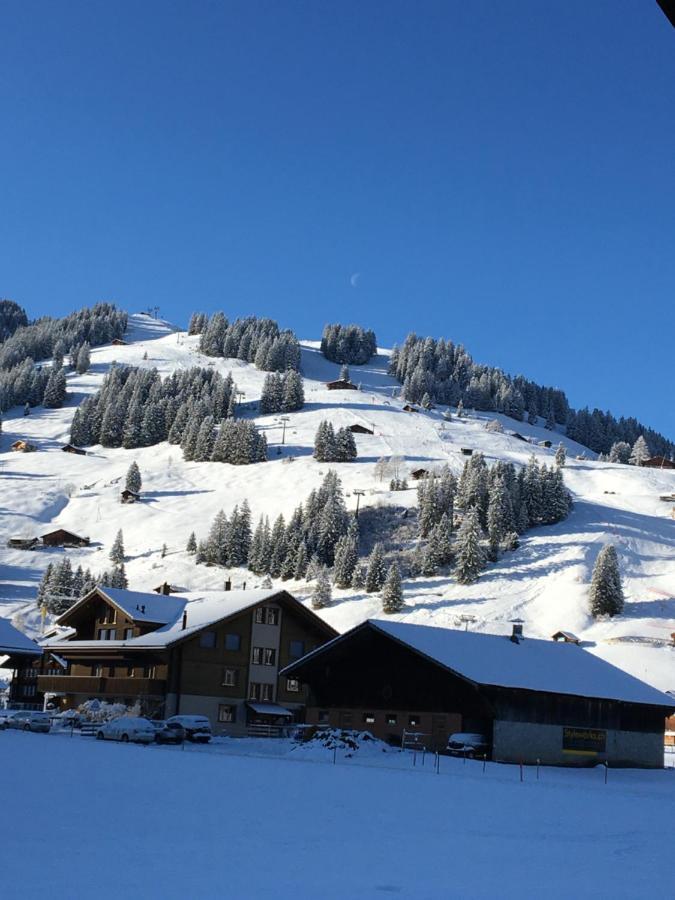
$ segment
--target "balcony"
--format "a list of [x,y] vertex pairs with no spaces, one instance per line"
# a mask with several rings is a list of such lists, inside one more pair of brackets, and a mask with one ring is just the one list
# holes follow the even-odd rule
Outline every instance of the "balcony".
[[68,694],[85,694],[97,697],[114,696],[136,697],[141,695],[148,696],[163,696],[166,691],[166,683],[164,679],[84,676],[47,676],[38,676],[38,691],[47,693]]

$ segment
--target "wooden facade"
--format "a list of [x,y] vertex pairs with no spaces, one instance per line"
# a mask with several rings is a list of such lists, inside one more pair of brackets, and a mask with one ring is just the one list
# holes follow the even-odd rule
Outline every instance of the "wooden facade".
[[330,390],[358,390],[358,386],[351,382],[343,379],[338,379],[326,383],[326,387]]
[[71,444],[66,444],[61,448],[63,452],[65,452],[77,455],[86,455],[86,450]]
[[49,546],[62,546],[81,547],[88,546],[90,542],[89,537],[83,537],[67,530],[62,528],[59,528],[51,532],[41,535],[41,539],[44,545]]
[[641,465],[645,467],[661,469],[675,469],[675,461],[666,458],[662,456],[655,456],[642,462]]
[[374,431],[358,423],[348,426],[348,430],[353,433],[362,434],[373,435]]
[[129,503],[133,503],[140,500],[140,493],[134,491],[126,488],[120,492],[120,496],[121,502],[125,504]]

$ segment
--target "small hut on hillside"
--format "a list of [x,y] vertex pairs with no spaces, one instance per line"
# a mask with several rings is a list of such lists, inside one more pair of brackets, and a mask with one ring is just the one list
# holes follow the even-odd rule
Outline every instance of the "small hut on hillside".
[[326,383],[326,387],[330,390],[358,390],[357,386],[350,381],[342,379],[338,379]]
[[62,528],[58,528],[53,531],[40,536],[42,541],[43,545],[53,547],[59,546],[68,547],[82,547],[90,545],[90,538],[81,536]]
[[116,346],[123,346],[127,345],[127,342],[120,338],[115,338],[111,341],[111,345]]
[[421,480],[429,475],[429,470],[422,468],[417,468],[419,469],[412,470],[410,474],[413,480]]
[[416,413],[420,411],[415,407],[409,404],[405,404],[402,408],[404,412],[412,413]]
[[556,641],[561,641],[565,643],[571,643],[579,645],[580,644],[580,640],[577,636],[570,632],[561,630],[552,635],[552,640]]
[[20,439],[11,444],[11,450],[15,452],[34,452],[38,449],[35,445],[23,439]]
[[664,469],[675,469],[675,462],[662,456],[655,456],[642,462],[641,465],[644,467]]
[[83,449],[75,446],[71,444],[67,444],[61,448],[63,452],[79,455],[86,455],[86,451]]
[[141,499],[139,493],[127,488],[123,489],[120,495],[121,503],[127,504],[128,503],[133,503]]
[[348,426],[348,430],[353,433],[373,435],[374,431],[358,423]]

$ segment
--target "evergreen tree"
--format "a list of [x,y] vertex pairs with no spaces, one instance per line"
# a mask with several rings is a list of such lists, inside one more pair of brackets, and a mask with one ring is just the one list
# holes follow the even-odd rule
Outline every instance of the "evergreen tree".
[[382,587],[385,581],[387,572],[385,564],[384,549],[382,544],[379,542],[374,545],[368,561],[368,567],[364,586],[367,593],[373,593],[379,591]]
[[43,405],[48,408],[61,408],[66,396],[66,379],[65,372],[62,367],[54,365],[50,371],[48,380],[45,388],[43,400]]
[[339,380],[346,382],[351,382],[350,372],[348,367],[345,363],[340,369]]
[[481,530],[479,516],[477,509],[473,507],[465,512],[461,527],[459,529],[455,546],[456,556],[456,562],[455,575],[458,582],[462,584],[472,584],[477,580],[485,565],[485,556],[481,543]]
[[302,580],[306,578],[309,561],[306,545],[304,541],[301,541],[297,548],[295,559],[295,565],[294,578],[297,580]]
[[142,485],[142,479],[139,467],[136,461],[133,461],[130,465],[126,475],[125,488],[136,493],[140,492]]
[[510,493],[507,489],[503,479],[499,477],[491,484],[487,520],[490,555],[494,562],[497,558],[499,546],[505,538],[514,528],[514,519]]
[[87,372],[90,366],[90,345],[86,341],[79,349],[75,363],[76,372],[81,375]]
[[629,461],[631,465],[641,466],[647,459],[651,458],[651,452],[647,443],[642,435],[640,435],[633,445]]
[[622,614],[624,606],[624,598],[619,569],[618,559],[615,547],[609,544],[604,546],[597,557],[592,576],[590,592],[590,606],[591,614],[596,618],[602,615],[612,616]]
[[383,612],[387,614],[399,613],[404,607],[402,586],[400,572],[396,563],[392,563],[388,571],[381,595]]
[[345,589],[351,586],[354,572],[358,559],[358,554],[356,536],[352,533],[348,533],[340,537],[335,546],[335,552],[333,576],[335,585],[339,588]]
[[190,535],[187,542],[186,549],[187,552],[193,554],[197,552],[197,543],[196,538],[194,530]]
[[110,552],[109,557],[112,562],[117,565],[122,564],[125,558],[125,553],[122,528],[118,530],[118,531]]
[[313,609],[322,609],[330,604],[332,597],[332,591],[330,581],[326,567],[321,567],[316,577],[311,596],[311,604]]
[[631,445],[625,441],[617,441],[612,444],[609,455],[609,462],[628,464],[630,460],[631,452]]
[[561,441],[556,451],[555,457],[555,461],[556,465],[560,468],[564,467],[566,463],[566,451],[564,446]]

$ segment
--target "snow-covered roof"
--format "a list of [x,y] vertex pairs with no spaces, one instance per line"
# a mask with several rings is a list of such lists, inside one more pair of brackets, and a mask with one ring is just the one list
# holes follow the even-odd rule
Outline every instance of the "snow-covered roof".
[[[162,610],[173,610],[170,620],[165,621],[161,628],[147,634],[126,640],[111,640],[63,641],[61,634],[44,643],[48,646],[59,646],[75,649],[129,648],[134,649],[166,647],[220,621],[279,595],[280,589],[257,590],[189,592],[178,597],[154,594],[144,594],[117,589],[105,589],[101,592],[137,621],[158,622],[157,616],[162,614]],[[145,607],[145,616],[136,610],[136,605]],[[183,611],[187,614],[185,629],[183,627]],[[154,602],[158,608],[151,606],[149,602]]]
[[312,657],[317,656],[364,627],[370,627],[405,645],[462,677],[477,684],[619,701],[675,708],[675,702],[672,698],[572,643],[523,638],[517,643],[504,636],[376,619],[372,619],[318,648],[284,670],[290,673]]
[[0,655],[15,655],[19,654],[34,655],[40,655],[41,651],[40,647],[32,640],[16,628],[6,619],[0,617]]
[[572,643],[562,643],[524,637],[517,643],[510,640],[508,636],[471,632],[381,620],[369,620],[372,626],[472,681],[481,684],[655,705],[673,706],[672,698]]
[[248,701],[247,706],[254,712],[262,715],[283,716],[287,716],[292,717],[293,713],[289,710],[279,705],[272,703],[261,703]]

